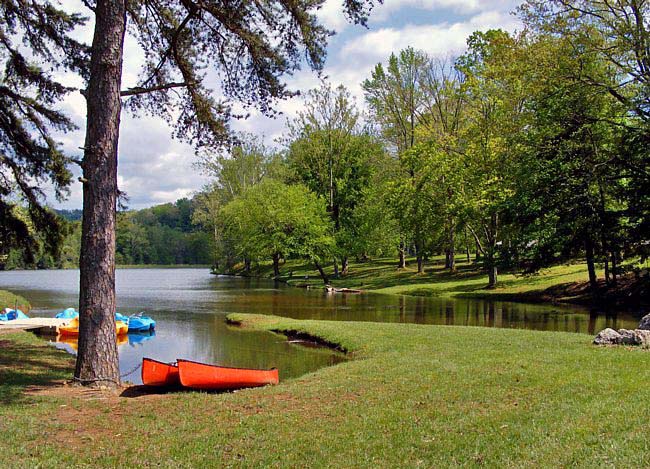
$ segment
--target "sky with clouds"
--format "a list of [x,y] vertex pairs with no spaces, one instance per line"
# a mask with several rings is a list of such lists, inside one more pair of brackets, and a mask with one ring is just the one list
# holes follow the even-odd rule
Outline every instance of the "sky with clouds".
[[[363,95],[360,84],[369,74],[376,63],[385,62],[390,53],[411,46],[437,56],[455,56],[463,51],[467,37],[474,31],[499,28],[511,31],[518,29],[519,23],[511,13],[520,2],[508,0],[386,0],[372,12],[367,28],[347,23],[342,11],[342,0],[327,0],[319,15],[324,24],[338,33],[330,41],[324,74],[334,86],[342,84],[351,90],[359,105],[363,108]],[[135,209],[173,201],[183,197],[190,197],[208,181],[193,168],[194,152],[190,146],[172,139],[170,128],[160,119],[149,117],[136,118],[124,112],[122,118],[119,151],[118,185],[129,197],[128,207]],[[248,119],[231,123],[234,130],[263,134],[270,144],[283,134],[287,118],[292,118],[301,107],[301,98],[297,98],[280,102],[277,108],[283,113],[274,120],[253,112]],[[84,138],[85,100],[78,92],[67,97],[63,106],[81,128],[58,138],[67,152],[80,157]],[[141,55],[134,40],[126,38],[123,83],[125,87],[135,86]],[[288,78],[287,82],[292,89],[305,91],[318,86],[319,80],[314,72],[303,70]],[[81,185],[75,178],[69,198],[64,202],[49,201],[56,208],[76,209],[82,206]],[[64,6],[78,11],[82,9],[78,0],[63,0]],[[77,32],[80,38],[90,42],[93,32],[89,29]],[[75,85],[76,77],[71,76],[64,78]]]

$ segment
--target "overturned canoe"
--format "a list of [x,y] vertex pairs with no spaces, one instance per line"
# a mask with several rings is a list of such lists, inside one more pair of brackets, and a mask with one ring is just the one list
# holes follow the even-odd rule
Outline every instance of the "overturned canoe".
[[219,390],[236,389],[262,386],[279,383],[279,375],[277,369],[263,370],[226,367],[178,359],[178,367],[180,381],[182,385],[189,388],[207,390]]
[[141,375],[143,384],[148,386],[171,387],[180,385],[179,374],[179,369],[177,365],[173,363],[166,363],[148,358],[143,358]]

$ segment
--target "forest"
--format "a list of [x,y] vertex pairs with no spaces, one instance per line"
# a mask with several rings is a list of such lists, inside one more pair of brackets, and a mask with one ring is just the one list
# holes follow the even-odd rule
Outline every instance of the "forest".
[[[184,198],[172,203],[164,204],[140,210],[125,210],[118,213],[116,245],[116,261],[118,265],[210,265],[213,261],[212,237],[193,222],[192,218],[196,204],[191,200]],[[27,251],[17,248],[10,249],[3,261],[0,258],[0,269],[65,268],[77,268],[79,264],[79,257],[81,241],[81,210],[56,210],[58,218],[62,224],[64,233],[60,248],[55,254],[47,251],[42,240],[35,233],[34,238],[37,247],[34,255],[29,256]]]
[[[270,261],[276,278],[285,259],[300,258],[312,263],[327,283],[323,265],[333,266],[334,276],[347,275],[350,260],[395,257],[395,267],[405,268],[410,257],[421,274],[432,255],[445,255],[445,268],[454,273],[458,256],[476,259],[488,276],[487,287],[494,288],[502,270],[528,273],[571,259],[583,259],[592,287],[601,280],[612,286],[650,254],[650,160],[647,149],[650,132],[650,60],[644,51],[648,33],[626,11],[614,9],[604,16],[593,2],[594,11],[551,7],[547,2],[529,1],[516,10],[524,27],[517,33],[495,30],[472,33],[462,56],[439,57],[411,48],[392,53],[361,84],[365,103],[357,102],[349,89],[322,81],[321,86],[304,94],[302,109],[289,121],[283,138],[270,144],[264,136],[240,132],[225,151],[200,151],[196,166],[211,182],[192,198],[139,211],[123,211],[117,216],[117,264],[213,264],[217,272],[250,271],[253,265]],[[29,250],[3,247],[4,266],[71,267],[78,262],[80,221],[66,220],[58,254],[44,254],[52,243],[41,243],[40,256],[27,256]]]
[[326,83],[304,95],[304,106],[296,118],[289,121],[287,135],[278,147],[266,148],[261,137],[243,133],[231,153],[202,155],[200,166],[214,182],[196,197],[196,221],[213,235],[217,265],[224,272],[239,264],[248,273],[253,262],[272,262],[277,277],[281,260],[296,257],[310,261],[324,276],[321,265],[334,263],[334,276],[346,275],[350,259],[394,256],[396,267],[405,268],[407,256],[414,256],[420,274],[431,256],[444,253],[448,271],[455,271],[457,255],[477,256],[488,277],[488,287],[496,287],[500,269],[530,272],[571,259],[583,259],[592,286],[597,286],[600,269],[607,285],[615,285],[620,276],[630,272],[650,253],[650,161],[647,150],[648,137],[650,62],[642,49],[647,33],[637,28],[630,17],[614,10],[604,18],[597,13],[553,10],[542,2],[529,2],[516,11],[526,27],[516,35],[500,30],[476,32],[468,40],[466,53],[458,57],[433,57],[412,48],[390,54],[363,82],[365,107],[354,101],[349,90]]

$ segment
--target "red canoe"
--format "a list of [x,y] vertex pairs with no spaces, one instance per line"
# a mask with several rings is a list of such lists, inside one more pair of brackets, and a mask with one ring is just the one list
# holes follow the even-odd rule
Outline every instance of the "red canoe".
[[238,368],[226,367],[206,364],[178,359],[178,369],[180,377],[180,381],[183,386],[190,388],[206,390],[221,390],[263,386],[270,384],[279,384],[279,378],[278,370],[274,368],[269,370],[262,370]]
[[177,365],[158,361],[148,358],[143,358],[142,367],[142,381],[144,385],[155,386],[180,386],[179,373],[179,369]]

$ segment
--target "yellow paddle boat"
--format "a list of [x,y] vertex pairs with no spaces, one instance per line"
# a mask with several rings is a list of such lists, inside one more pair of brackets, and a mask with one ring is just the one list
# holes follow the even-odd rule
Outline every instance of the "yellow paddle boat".
[[[57,329],[58,334],[64,336],[78,336],[79,332],[79,320],[77,316],[68,323],[66,325],[60,326]],[[116,331],[118,336],[122,335],[126,335],[128,331],[128,324],[122,321],[115,321],[116,327]]]
[[[68,345],[73,351],[78,352],[78,337],[71,335],[63,335],[61,334],[57,336],[56,341],[58,343],[63,343]],[[123,345],[128,343],[128,335],[124,334],[116,336],[117,346]]]

